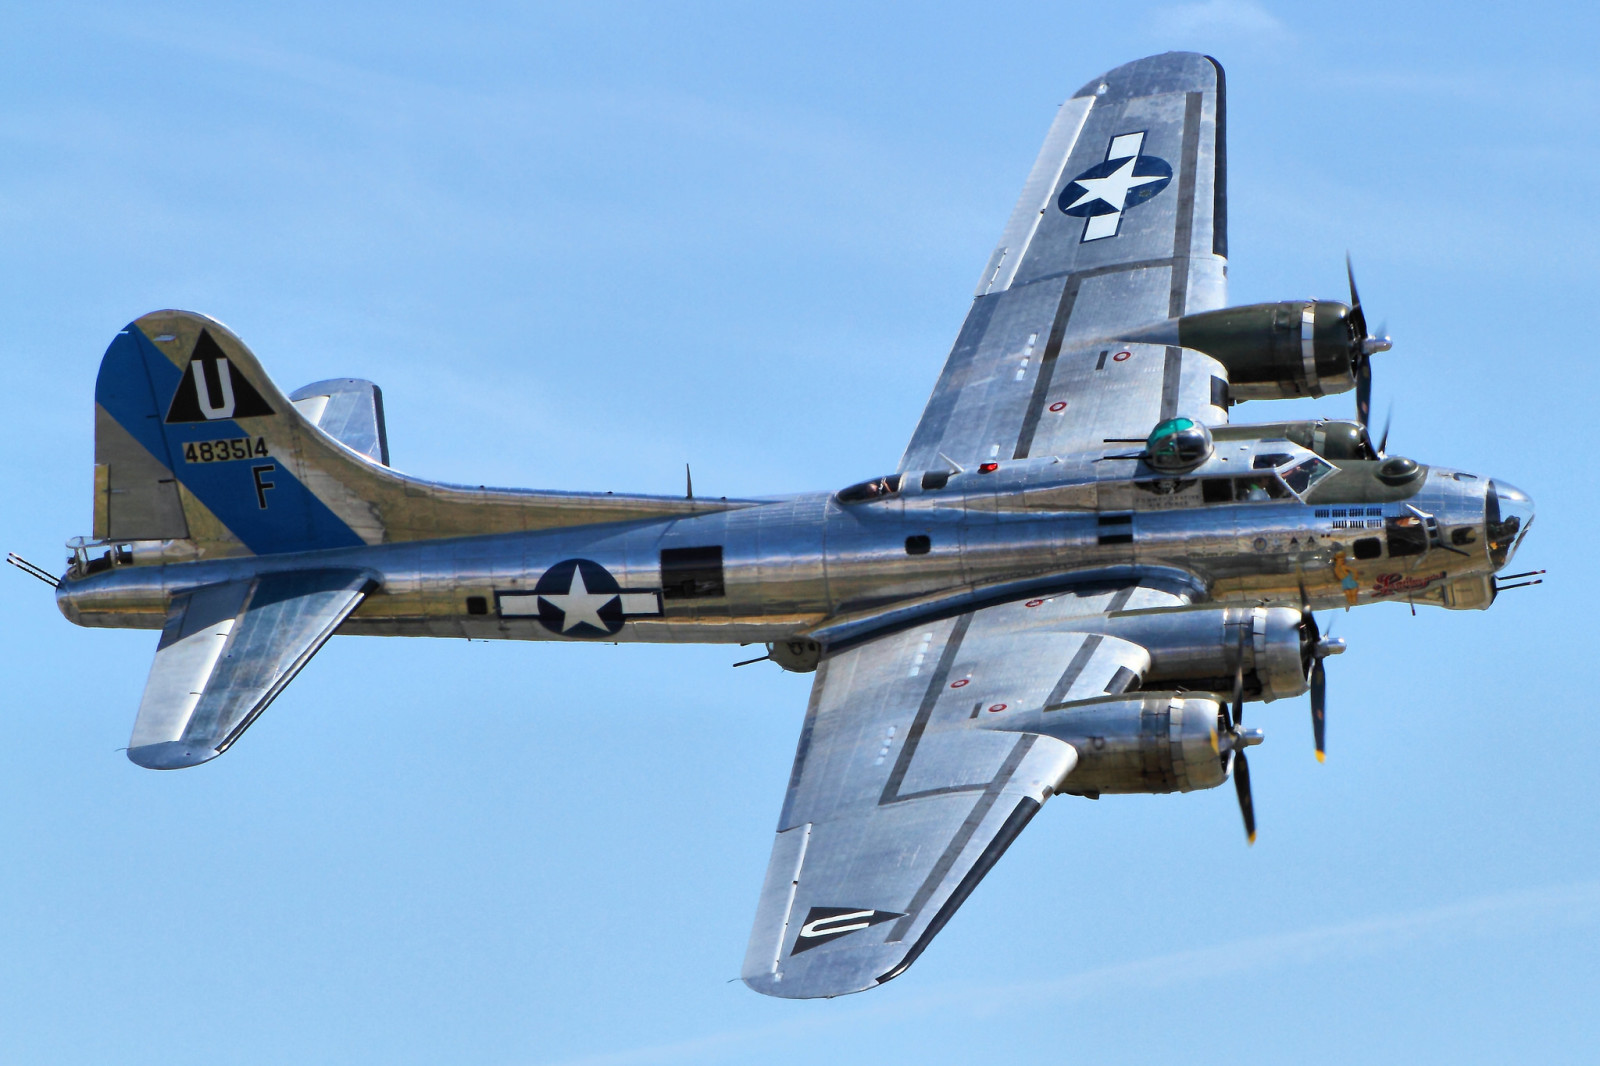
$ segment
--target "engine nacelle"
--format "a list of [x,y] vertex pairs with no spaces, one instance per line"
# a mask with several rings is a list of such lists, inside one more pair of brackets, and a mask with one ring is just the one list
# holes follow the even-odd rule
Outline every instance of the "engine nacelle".
[[1243,666],[1245,695],[1253,699],[1268,701],[1297,696],[1307,691],[1312,649],[1309,634],[1300,609],[1277,607],[1205,607],[1132,612],[1094,620],[1095,630],[1140,644],[1149,651],[1151,666],[1142,678],[1142,688],[1173,688],[1231,694],[1239,666]]
[[1286,439],[1330,460],[1376,460],[1380,458],[1372,448],[1365,431],[1359,422],[1346,420],[1319,419],[1297,421],[1262,423],[1237,423],[1208,427],[1215,441],[1251,441],[1272,438]]
[[1026,723],[1013,718],[995,727],[1039,733],[1070,743],[1078,753],[1078,763],[1059,789],[1070,794],[1096,796],[1107,793],[1155,793],[1184,792],[1213,787],[1226,780],[1226,764],[1219,752],[1217,728],[1220,705],[1215,699],[1169,693],[1146,693],[1135,696],[1117,696],[1074,704],[1059,710],[1034,712]]
[[1175,344],[1211,355],[1228,370],[1230,394],[1234,400],[1316,397],[1351,390],[1355,384],[1355,357],[1365,339],[1351,319],[1351,308],[1343,303],[1324,301],[1289,301],[1241,306],[1188,315],[1127,335],[1126,340]]

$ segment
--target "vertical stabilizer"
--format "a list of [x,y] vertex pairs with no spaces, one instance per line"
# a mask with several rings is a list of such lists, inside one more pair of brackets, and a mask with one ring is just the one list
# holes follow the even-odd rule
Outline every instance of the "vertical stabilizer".
[[338,448],[309,425],[270,381],[244,345],[221,324],[199,315],[169,311],[144,316],[116,336],[103,359],[97,383],[95,535],[115,540],[189,540],[201,555],[260,554],[356,546],[381,540],[381,530],[368,510],[348,493],[337,493],[338,467],[360,462],[349,454],[318,455]]
[[105,353],[96,386],[95,539],[176,542],[173,554],[185,558],[284,553],[682,516],[747,506],[747,501],[597,493],[546,492],[449,485],[415,479],[389,469],[381,393],[372,383],[349,378],[320,381],[285,397],[243,342],[219,322],[192,312],[169,310],[145,315],[118,333]]

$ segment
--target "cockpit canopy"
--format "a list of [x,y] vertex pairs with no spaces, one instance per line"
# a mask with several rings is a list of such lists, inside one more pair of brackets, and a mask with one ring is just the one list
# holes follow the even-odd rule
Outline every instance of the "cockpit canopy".
[[1185,417],[1175,417],[1160,422],[1149,435],[1143,458],[1147,465],[1162,472],[1184,472],[1199,466],[1213,453],[1212,435],[1205,426]]
[[859,503],[897,494],[900,488],[901,474],[892,474],[851,485],[839,491],[836,498],[841,503]]

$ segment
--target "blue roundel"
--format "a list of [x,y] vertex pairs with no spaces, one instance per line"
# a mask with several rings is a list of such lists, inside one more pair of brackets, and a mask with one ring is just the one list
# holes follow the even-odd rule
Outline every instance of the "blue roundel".
[[[1079,174],[1062,191],[1058,199],[1058,208],[1068,216],[1083,217],[1116,214],[1152,199],[1171,182],[1172,167],[1163,159],[1150,154],[1106,160]],[[1105,180],[1115,178],[1120,172],[1121,180]],[[1124,171],[1131,161],[1131,169]]]
[[598,563],[585,559],[571,559],[555,564],[541,576],[535,586],[539,621],[550,631],[567,637],[603,637],[612,635],[623,629],[624,611],[620,595],[621,589],[614,577]]

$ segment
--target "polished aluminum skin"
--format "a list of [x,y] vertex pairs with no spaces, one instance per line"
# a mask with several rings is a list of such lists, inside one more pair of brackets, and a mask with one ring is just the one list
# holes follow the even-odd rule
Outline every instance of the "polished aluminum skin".
[[[1344,646],[1322,636],[1313,612],[1383,602],[1485,609],[1532,520],[1532,501],[1504,481],[1384,454],[1365,428],[1372,359],[1389,341],[1368,336],[1352,277],[1350,304],[1304,301],[1227,310],[1223,72],[1205,56],[1169,52],[1094,79],[1061,107],[898,469],[833,492],[738,500],[505,490],[424,482],[390,470],[381,393],[372,383],[333,378],[285,395],[225,325],[186,311],[157,311],[128,326],[108,348],[97,385],[94,533],[76,540],[57,603],[74,623],[162,631],[128,752],[142,767],[191,767],[225,752],[334,633],[493,639],[760,644],[779,667],[816,674],[741,975],[757,992],[800,999],[862,991],[905,972],[1050,796],[1192,791],[1234,779],[1249,836],[1255,836],[1246,751],[1263,737],[1242,725],[1243,704],[1311,694],[1316,752],[1324,751],[1324,660]],[[1357,390],[1357,421],[1228,425],[1236,401]]]

